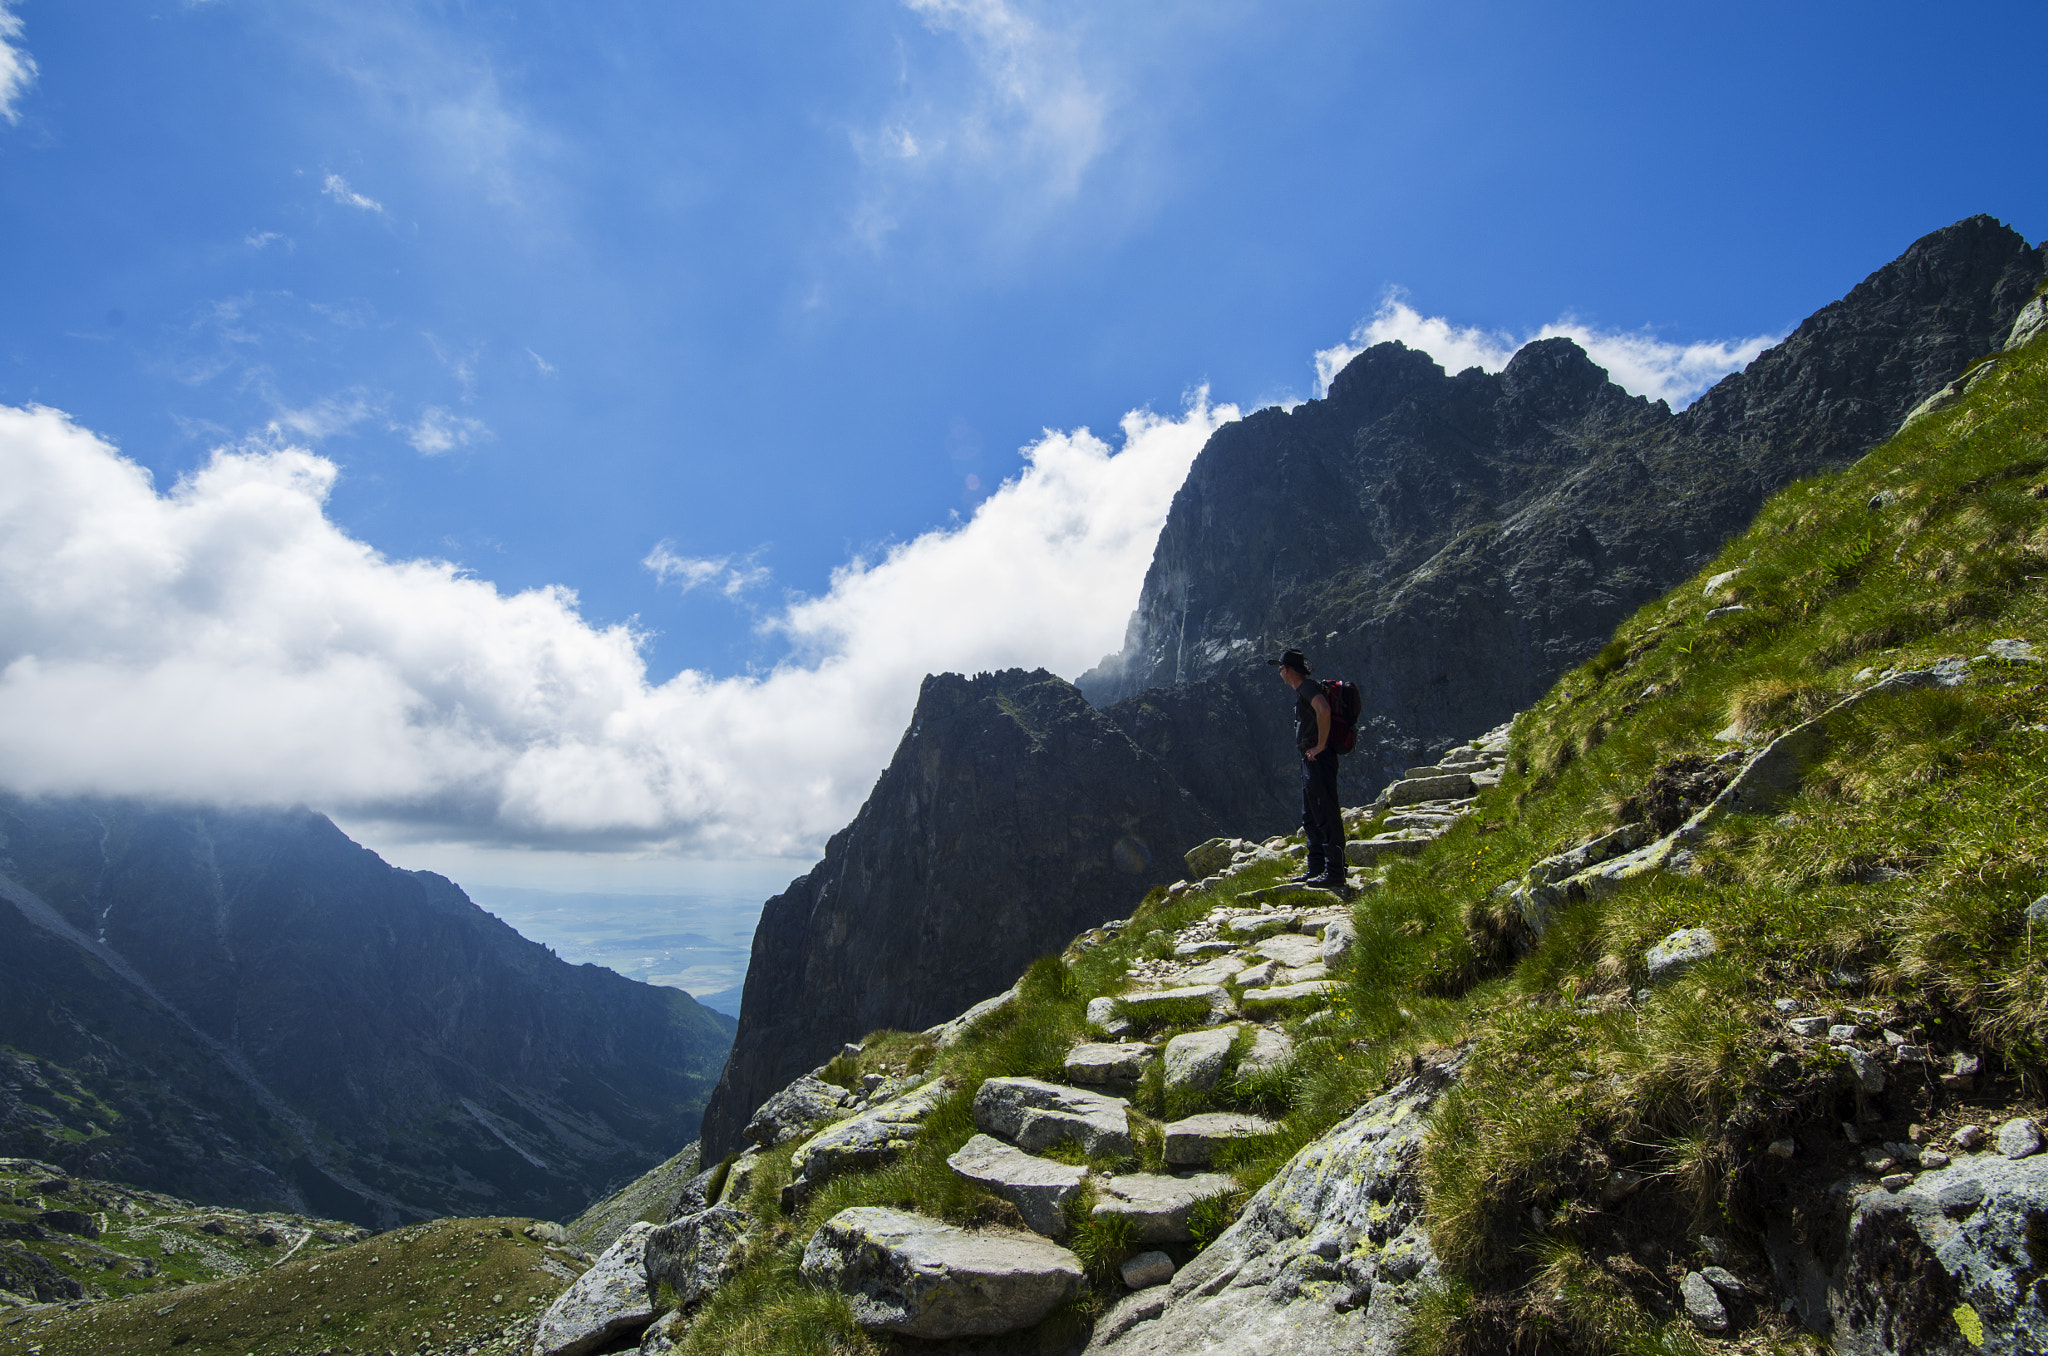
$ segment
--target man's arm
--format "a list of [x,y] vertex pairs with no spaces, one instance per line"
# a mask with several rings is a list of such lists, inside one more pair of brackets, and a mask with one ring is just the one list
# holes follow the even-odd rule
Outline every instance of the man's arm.
[[1319,693],[1311,698],[1311,704],[1316,714],[1318,727],[1318,737],[1316,745],[1305,755],[1309,760],[1313,760],[1326,749],[1331,729],[1331,712],[1327,697]]

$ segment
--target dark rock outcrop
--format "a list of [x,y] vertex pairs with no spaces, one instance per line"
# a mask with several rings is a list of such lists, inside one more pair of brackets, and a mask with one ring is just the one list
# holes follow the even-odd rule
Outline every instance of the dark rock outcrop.
[[806,1069],[821,1063],[851,1037],[879,1028],[922,1029],[1008,987],[1030,962],[1105,919],[1149,886],[1179,877],[1178,852],[1215,832],[1214,823],[1164,769],[1069,684],[1048,673],[1014,670],[974,677],[929,676],[904,739],[854,822],[830,841],[823,863],[766,904],[756,932],[734,1051],[704,1116],[706,1160],[734,1149],[755,1107]]
[[1301,644],[1321,671],[1357,681],[1367,710],[1359,754],[1346,761],[1346,795],[1361,799],[1433,749],[1527,705],[1565,669],[1591,656],[1626,615],[1696,569],[1784,483],[1858,458],[1974,359],[1997,349],[2048,265],[2048,253],[1982,215],[1929,235],[1680,414],[1623,392],[1567,338],[1529,344],[1499,373],[1445,373],[1426,355],[1384,343],[1356,357],[1334,380],[1326,399],[1257,413],[1214,434],[1175,499],[1122,649],[1078,684],[1235,832],[1274,832],[1296,818],[1285,702],[1270,699],[1271,677],[1257,661],[1284,645]]
[[0,1085],[0,1152],[46,1159],[73,1171],[218,1203],[295,1209],[380,1226],[437,1214],[566,1216],[685,1145],[729,1045],[732,1022],[679,992],[563,961],[480,909],[442,876],[394,869],[316,813],[176,809],[122,801],[34,800],[0,797]]

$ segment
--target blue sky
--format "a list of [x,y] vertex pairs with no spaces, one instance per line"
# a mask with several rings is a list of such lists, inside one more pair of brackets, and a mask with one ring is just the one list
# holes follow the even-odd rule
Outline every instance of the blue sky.
[[2040,4],[1986,5],[1949,24],[1907,5],[1057,4],[1018,0],[851,0],[747,5],[17,0],[0,73],[0,407],[0,575],[0,756],[16,789],[310,801],[403,863],[546,889],[669,888],[719,874],[741,892],[794,875],[856,806],[893,747],[925,670],[1039,662],[1071,676],[1118,642],[1165,500],[1208,429],[1239,410],[1315,394],[1318,352],[1396,334],[1463,362],[1564,323],[1636,387],[1682,399],[1934,228],[1978,211],[2048,234],[2033,60],[2048,29]]

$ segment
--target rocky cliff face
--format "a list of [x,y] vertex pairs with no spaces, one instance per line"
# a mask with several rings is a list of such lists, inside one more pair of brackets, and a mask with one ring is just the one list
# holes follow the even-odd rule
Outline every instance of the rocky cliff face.
[[1270,680],[1257,661],[1283,645],[1301,645],[1323,671],[1358,682],[1369,717],[1359,755],[1347,761],[1347,794],[1359,798],[1463,732],[1495,724],[1600,647],[1622,617],[1695,569],[1784,483],[1858,458],[1975,358],[1995,350],[2042,277],[2048,253],[1981,215],[1929,235],[1680,414],[1624,393],[1567,338],[1528,345],[1496,376],[1474,369],[1453,375],[1398,344],[1376,345],[1341,371],[1324,400],[1257,413],[1215,433],[1174,501],[1121,652],[1081,679],[1079,685],[1223,819],[1247,831],[1268,832],[1293,820],[1286,703],[1260,700]]
[[1014,670],[967,679],[954,674],[926,678],[909,730],[855,821],[829,842],[824,862],[766,905],[754,940],[734,1052],[706,1111],[703,1126],[707,1161],[736,1147],[740,1130],[763,1099],[861,1033],[882,1028],[921,1029],[1005,988],[1029,962],[1103,919],[1133,891],[1178,877],[1180,850],[1213,833],[1213,823],[1161,765],[1068,684],[1049,673]]
[[163,809],[127,802],[6,800],[0,811],[0,1039],[11,1065],[0,1093],[0,1151],[54,1161],[70,1170],[213,1201],[306,1210],[377,1225],[449,1213],[565,1215],[686,1144],[730,1039],[731,1021],[678,992],[637,983],[593,966],[571,966],[478,908],[442,876],[394,869],[316,814]]

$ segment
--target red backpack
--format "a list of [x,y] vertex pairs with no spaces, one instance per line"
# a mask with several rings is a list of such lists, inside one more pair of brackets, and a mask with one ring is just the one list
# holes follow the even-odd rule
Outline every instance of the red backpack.
[[1343,755],[1356,749],[1357,725],[1362,709],[1362,699],[1355,684],[1340,678],[1320,680],[1331,710],[1331,729],[1327,746],[1331,750]]

